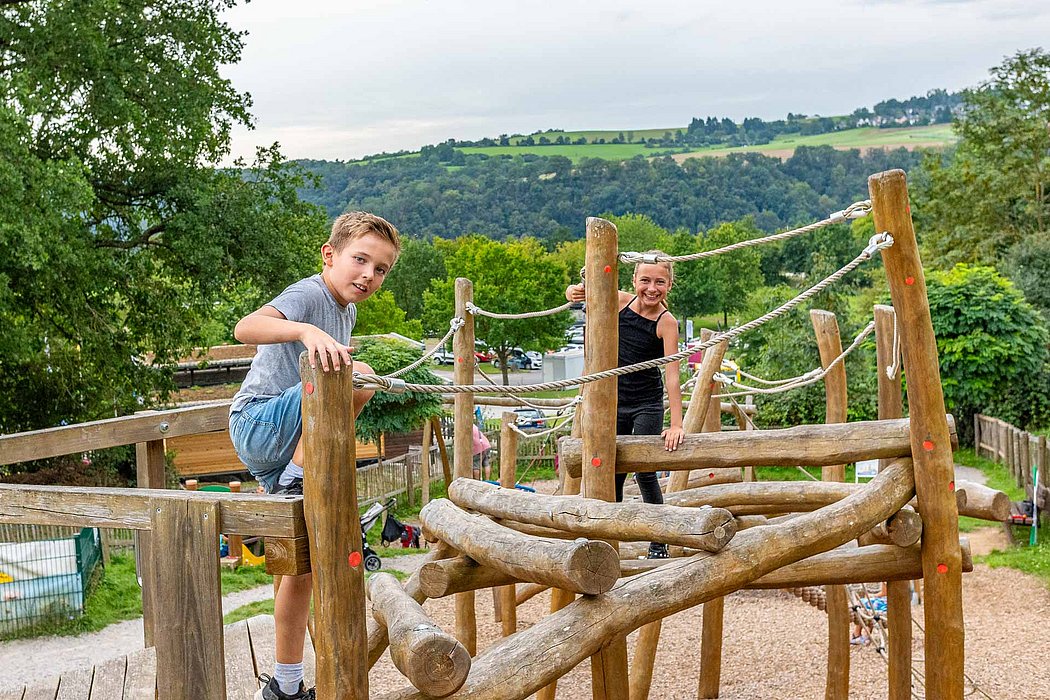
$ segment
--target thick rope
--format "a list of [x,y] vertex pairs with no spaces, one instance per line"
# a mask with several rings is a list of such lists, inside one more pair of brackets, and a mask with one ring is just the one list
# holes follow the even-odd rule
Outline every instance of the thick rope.
[[498,319],[524,319],[540,317],[556,314],[568,310],[574,302],[568,302],[560,306],[546,310],[513,314],[509,313],[497,313],[484,310],[472,303],[468,302],[465,307],[468,312],[476,316],[481,316]]
[[781,233],[731,244],[717,249],[679,256],[674,256],[625,252],[619,254],[620,261],[626,263],[684,262],[716,256],[745,248],[788,239],[834,224],[865,217],[871,212],[871,200],[863,200],[852,204],[844,210],[832,213],[828,218],[808,225]]
[[871,258],[874,253],[889,247],[894,243],[891,235],[884,232],[871,237],[868,246],[854,259],[838,270],[792,299],[766,314],[743,325],[712,337],[707,341],[665,357],[599,372],[572,379],[538,384],[500,387],[496,391],[484,385],[438,385],[408,384],[399,380],[355,373],[354,382],[356,388],[401,393],[407,391],[423,393],[494,393],[517,394],[560,390],[626,374],[657,367],[682,360],[700,350],[705,350],[723,341],[731,340],[785,314],[830,286]]
[[836,366],[842,362],[850,353],[854,351],[875,328],[875,324],[872,320],[855,338],[852,343],[825,368],[812,370],[804,375],[787,380],[791,382],[768,388],[752,387],[740,383],[721,373],[715,373],[714,378],[722,384],[744,389],[744,391],[719,394],[714,396],[721,398],[726,398],[732,396],[743,396],[761,394],[768,395],[780,393],[804,387],[820,381]]
[[559,423],[550,428],[540,431],[527,433],[522,430],[515,424],[511,424],[511,429],[518,433],[522,437],[526,439],[533,439],[547,436],[563,429],[566,424],[570,423],[576,412],[574,409],[559,416],[554,417],[553,420],[565,419]]
[[450,326],[449,330],[441,340],[429,351],[417,360],[405,367],[385,375],[386,378],[394,378],[406,373],[420,366],[429,360],[438,350],[443,348],[448,339],[461,327],[466,323],[463,318],[455,317],[450,320]]

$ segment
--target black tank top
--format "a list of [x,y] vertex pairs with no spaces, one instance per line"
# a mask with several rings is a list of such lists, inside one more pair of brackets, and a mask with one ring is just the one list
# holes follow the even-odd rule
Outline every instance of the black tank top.
[[[658,358],[663,357],[663,342],[656,334],[657,324],[664,311],[654,320],[646,319],[631,309],[630,304],[638,297],[634,297],[619,313],[619,338],[618,363],[620,367]],[[652,368],[618,376],[618,404],[622,406],[629,405],[644,405],[657,403],[662,405],[663,387],[659,368]]]

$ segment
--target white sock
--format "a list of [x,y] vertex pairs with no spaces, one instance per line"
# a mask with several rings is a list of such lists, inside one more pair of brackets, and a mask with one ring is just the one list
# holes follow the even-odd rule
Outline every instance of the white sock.
[[275,668],[274,677],[278,684],[281,692],[287,695],[293,695],[297,693],[304,678],[303,662],[295,664],[289,664],[275,663]]
[[295,478],[303,479],[304,472],[302,467],[291,462],[289,462],[282,473],[279,479],[279,485],[286,486],[292,483]]

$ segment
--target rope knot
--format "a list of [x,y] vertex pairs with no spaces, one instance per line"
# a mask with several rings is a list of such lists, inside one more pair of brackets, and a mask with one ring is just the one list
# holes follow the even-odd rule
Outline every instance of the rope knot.
[[869,242],[862,253],[865,259],[871,258],[875,252],[891,247],[894,241],[892,236],[887,231],[873,235],[869,240]]
[[465,307],[466,311],[474,315],[475,315],[479,312],[479,308],[475,304],[471,302],[466,302]]
[[460,317],[453,317],[450,321],[450,330],[453,334],[465,325],[465,319]]

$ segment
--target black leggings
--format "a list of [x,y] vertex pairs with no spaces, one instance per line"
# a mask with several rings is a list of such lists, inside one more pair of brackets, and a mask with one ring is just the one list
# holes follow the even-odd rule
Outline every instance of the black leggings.
[[[662,432],[664,412],[662,404],[635,406],[618,406],[616,431],[617,435],[658,435]],[[636,472],[635,477],[644,503],[663,504],[662,492],[655,472]],[[627,474],[617,473],[616,478],[616,500],[620,503],[623,499],[623,489]]]

